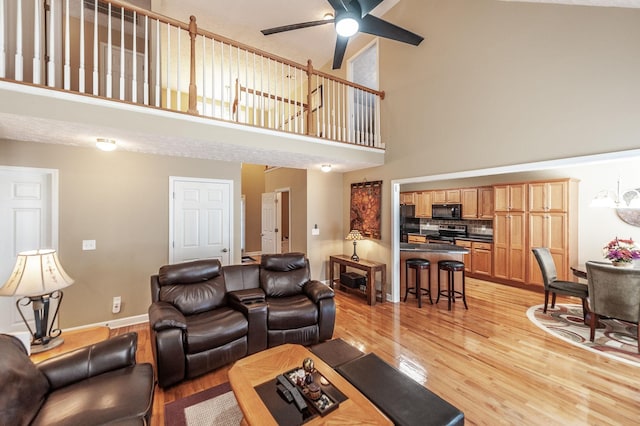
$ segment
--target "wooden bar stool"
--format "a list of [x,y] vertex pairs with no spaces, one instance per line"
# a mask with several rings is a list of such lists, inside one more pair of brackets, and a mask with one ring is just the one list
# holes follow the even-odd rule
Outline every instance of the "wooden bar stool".
[[[446,296],[448,300],[448,310],[451,310],[451,306],[452,300],[455,304],[455,298],[462,298],[466,310],[468,309],[465,291],[465,266],[463,262],[452,260],[442,260],[438,262],[438,293],[436,303],[437,304],[441,295]],[[457,291],[454,286],[455,272],[462,272],[462,291]],[[442,291],[441,287],[441,271],[447,271],[447,289]]]
[[[405,274],[405,279],[406,289],[404,299],[405,303],[409,293],[415,294],[418,300],[418,307],[421,308],[421,296],[424,294],[429,296],[429,301],[432,305],[433,303],[431,296],[431,284],[430,261],[426,259],[416,258],[406,259]],[[421,273],[423,270],[427,270],[428,278],[428,288],[422,288],[421,283]],[[409,269],[415,269],[415,278],[413,287],[409,287]]]

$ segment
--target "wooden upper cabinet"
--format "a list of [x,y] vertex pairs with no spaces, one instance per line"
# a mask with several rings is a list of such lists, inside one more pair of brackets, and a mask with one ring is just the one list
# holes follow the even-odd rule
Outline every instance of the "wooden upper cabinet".
[[524,212],[526,209],[526,193],[527,184],[521,184],[499,185],[494,186],[494,207],[496,212],[506,212],[510,211],[517,212]]
[[538,182],[529,184],[529,210],[533,212],[566,212],[568,209],[568,181],[555,181],[551,182]]
[[448,189],[446,190],[441,190],[431,191],[433,195],[432,198],[432,203],[434,204],[457,203],[461,203],[461,189]]
[[483,219],[493,219],[494,213],[494,192],[492,187],[482,187],[477,189],[478,197],[478,218]]
[[465,188],[460,190],[462,203],[462,218],[467,219],[473,219],[478,218],[478,192],[477,188]]
[[401,192],[400,195],[400,204],[416,205],[416,201],[415,199],[416,193],[414,192]]
[[425,191],[420,193],[416,193],[416,217],[428,218],[432,217],[432,191]]

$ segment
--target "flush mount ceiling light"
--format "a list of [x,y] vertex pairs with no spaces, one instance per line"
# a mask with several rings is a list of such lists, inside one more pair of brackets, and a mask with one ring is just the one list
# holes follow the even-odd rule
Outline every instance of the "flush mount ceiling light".
[[336,31],[340,36],[345,37],[350,37],[357,33],[359,29],[359,21],[358,17],[354,14],[350,12],[345,12],[340,14],[336,20],[335,25]]
[[116,141],[112,139],[102,138],[97,138],[96,141],[96,147],[101,150],[104,151],[112,151],[116,149],[117,148]]
[[330,20],[334,18],[334,14],[330,12],[326,13],[325,13],[323,17],[323,20]]
[[330,172],[332,169],[332,165],[328,164],[325,164],[321,166],[321,171],[325,172],[326,173]]

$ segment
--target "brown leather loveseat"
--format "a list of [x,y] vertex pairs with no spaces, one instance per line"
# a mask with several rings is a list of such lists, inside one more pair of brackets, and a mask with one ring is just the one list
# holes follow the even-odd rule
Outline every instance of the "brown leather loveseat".
[[200,260],[160,267],[159,274],[151,276],[152,303],[149,309],[149,323],[152,348],[155,359],[159,386],[167,387],[203,374],[248,355],[284,343],[312,345],[332,338],[335,321],[335,306],[333,289],[310,278],[309,261],[302,252],[274,255],[262,255],[261,264],[232,265],[222,267],[218,259]]
[[155,383],[152,365],[148,363],[136,364],[137,333],[128,333],[54,357],[36,364],[30,360],[20,340],[11,335],[0,335],[0,356],[2,363],[0,370],[0,425],[54,425],[61,426],[118,424],[123,425],[147,425],[151,415]]

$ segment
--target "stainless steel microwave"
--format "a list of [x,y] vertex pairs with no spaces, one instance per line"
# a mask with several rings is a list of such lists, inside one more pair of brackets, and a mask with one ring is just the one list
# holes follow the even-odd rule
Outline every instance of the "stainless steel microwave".
[[462,217],[462,204],[432,204],[432,219],[449,220],[460,220]]

